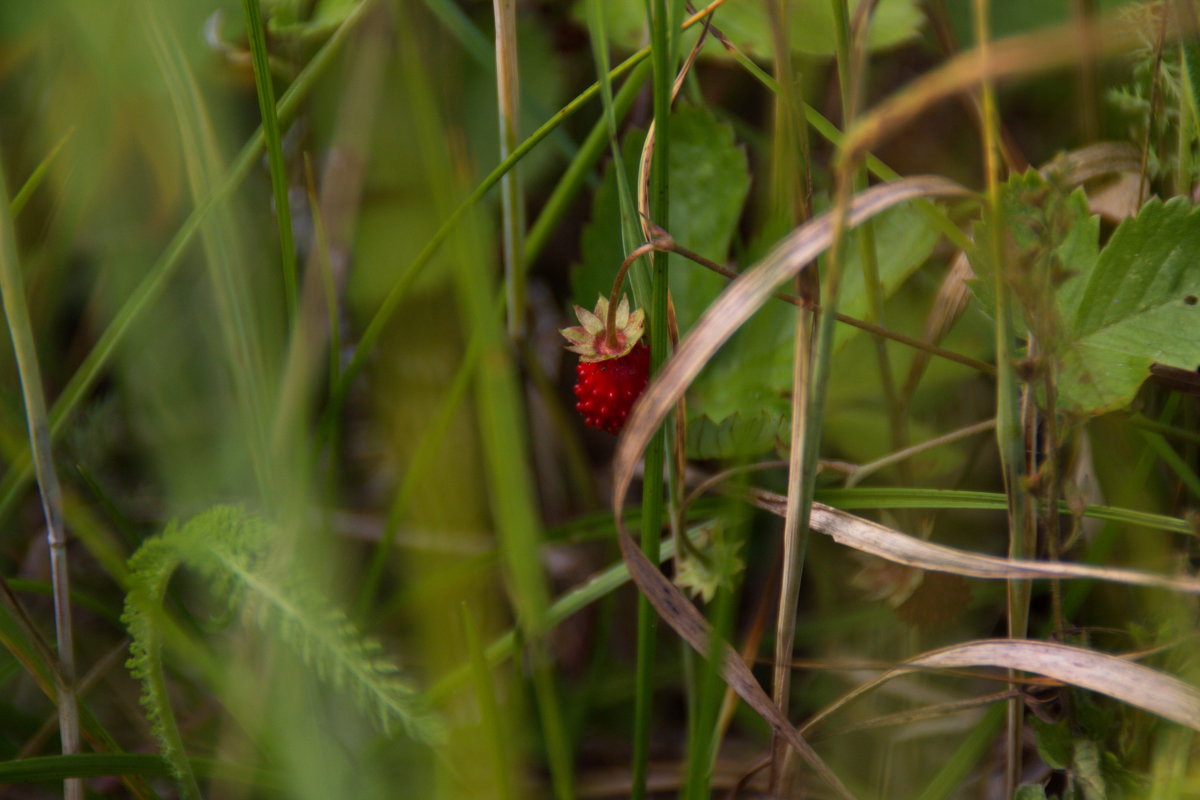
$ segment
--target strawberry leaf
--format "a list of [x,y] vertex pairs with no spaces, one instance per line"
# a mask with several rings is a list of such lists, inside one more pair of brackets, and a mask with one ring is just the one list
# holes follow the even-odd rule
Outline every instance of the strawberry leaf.
[[1072,264],[1079,271],[1078,286],[1060,296],[1066,334],[1060,348],[1059,407],[1084,416],[1101,414],[1128,405],[1154,363],[1194,370],[1200,362],[1200,211],[1180,197],[1165,204],[1153,199],[1136,217],[1122,223],[1094,262]]

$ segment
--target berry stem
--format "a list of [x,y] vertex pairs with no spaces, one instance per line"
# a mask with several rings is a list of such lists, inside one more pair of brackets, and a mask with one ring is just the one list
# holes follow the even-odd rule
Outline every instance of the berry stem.
[[613,350],[617,347],[615,318],[620,295],[625,277],[631,265],[639,258],[657,249],[655,243],[646,243],[636,248],[626,257],[618,271],[610,295],[607,311],[605,345]]

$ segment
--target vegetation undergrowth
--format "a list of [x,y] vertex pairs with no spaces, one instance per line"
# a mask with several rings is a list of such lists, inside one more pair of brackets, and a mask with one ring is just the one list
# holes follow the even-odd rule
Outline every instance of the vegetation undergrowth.
[[1200,4],[1195,0],[716,0],[700,7],[682,0],[426,0],[48,1],[1,11],[0,282],[9,346],[0,355],[0,782],[7,797],[266,798],[945,798],[1103,800],[1200,797],[1197,540],[1200,523]]

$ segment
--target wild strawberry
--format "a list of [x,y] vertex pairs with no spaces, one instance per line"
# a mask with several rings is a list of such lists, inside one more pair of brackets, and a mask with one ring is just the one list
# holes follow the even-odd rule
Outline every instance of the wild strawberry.
[[649,369],[649,347],[640,340],[644,331],[644,313],[640,310],[630,313],[628,299],[623,297],[616,310],[612,331],[607,328],[609,305],[607,298],[600,297],[593,312],[575,305],[575,312],[581,325],[560,331],[571,344],[568,349],[581,355],[574,390],[578,401],[575,408],[584,416],[587,425],[615,434],[620,431],[631,408],[647,384]]

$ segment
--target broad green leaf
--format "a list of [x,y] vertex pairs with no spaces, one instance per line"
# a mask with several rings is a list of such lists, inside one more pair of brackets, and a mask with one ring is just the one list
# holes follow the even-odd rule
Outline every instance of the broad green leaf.
[[1083,415],[1099,414],[1126,406],[1148,374],[1151,363],[1195,370],[1200,358],[1200,211],[1180,197],[1164,204],[1154,199],[1136,217],[1121,223],[1090,269],[1084,269],[1079,278],[1078,305],[1066,322],[1067,339],[1060,346],[1061,369],[1059,406]]
[[1039,784],[1022,784],[1016,791],[1014,795],[1014,800],[1048,800],[1044,787]]
[[[714,22],[735,45],[753,58],[769,62],[773,53],[771,27],[766,4],[757,0],[730,0],[715,13]],[[828,0],[791,0],[789,12],[790,33],[789,38],[794,53],[821,56],[832,56],[835,40],[832,10]],[[917,0],[879,0],[873,13],[869,42],[871,49],[884,49],[914,38],[918,33],[923,18]],[[644,46],[646,14],[643,0],[606,0],[605,8],[609,39],[617,46],[630,50]],[[718,43],[712,42],[704,51],[706,56],[727,58],[728,54]],[[573,13],[579,21],[586,19],[586,6],[581,2],[576,4]],[[851,1],[852,9],[859,3]]]

